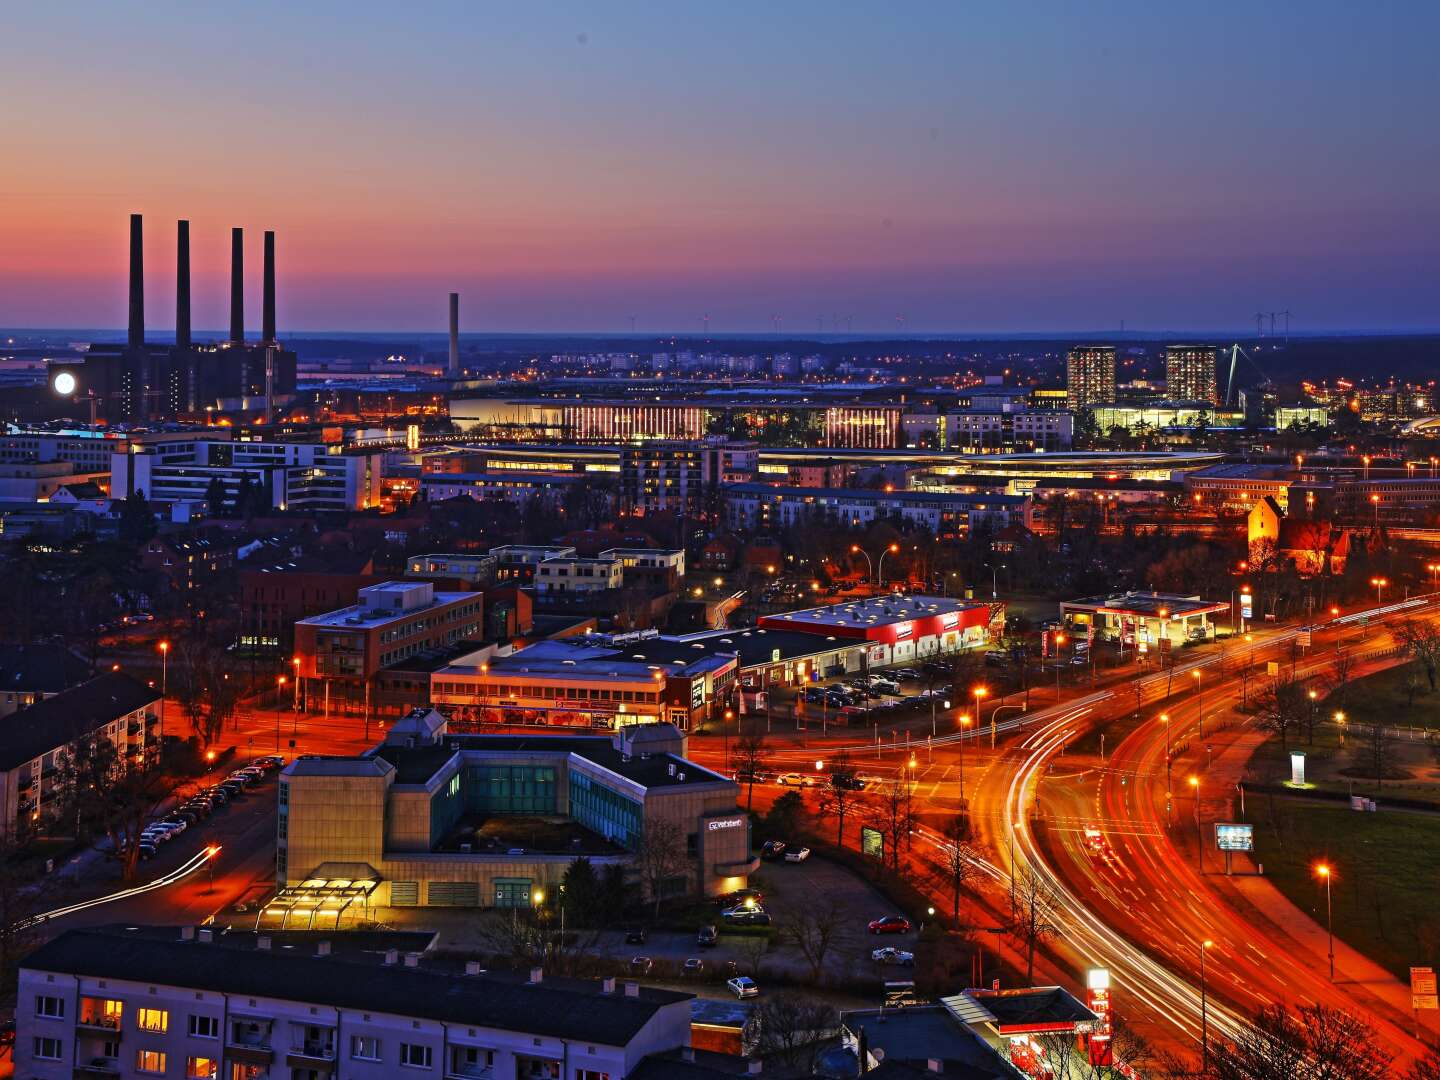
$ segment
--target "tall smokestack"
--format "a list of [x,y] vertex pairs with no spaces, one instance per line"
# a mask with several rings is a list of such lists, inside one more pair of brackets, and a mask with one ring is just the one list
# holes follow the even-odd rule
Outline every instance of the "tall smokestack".
[[244,342],[244,294],[243,271],[243,228],[232,228],[231,307],[230,333],[229,340],[233,342]]
[[449,341],[448,374],[452,377],[458,377],[461,372],[459,354],[459,293],[449,293]]
[[140,348],[144,342],[143,240],[142,215],[137,213],[130,216],[130,244],[128,344],[132,348]]
[[275,254],[274,247],[275,233],[267,230],[264,234],[263,252],[262,327],[262,342],[273,344],[276,340],[275,282]]
[[175,343],[178,348],[189,348],[191,343],[190,249],[189,238],[189,221],[180,219],[177,223],[177,245],[176,314]]

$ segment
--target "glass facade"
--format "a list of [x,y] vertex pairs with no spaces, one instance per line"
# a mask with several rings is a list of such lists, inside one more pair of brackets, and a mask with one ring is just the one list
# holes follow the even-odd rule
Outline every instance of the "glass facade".
[[550,766],[486,764],[466,767],[464,791],[466,812],[486,814],[554,814],[558,812],[556,767]]
[[571,770],[569,774],[569,815],[582,825],[630,850],[634,850],[639,843],[643,818],[642,804],[602,785],[579,771]]

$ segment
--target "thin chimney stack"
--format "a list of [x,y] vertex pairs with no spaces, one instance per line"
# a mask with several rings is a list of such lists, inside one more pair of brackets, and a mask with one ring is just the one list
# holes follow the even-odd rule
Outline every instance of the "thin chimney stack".
[[177,258],[175,343],[178,348],[188,348],[192,345],[191,329],[190,258],[189,221],[181,219],[177,223]]
[[235,226],[232,230],[231,257],[231,295],[230,342],[244,342],[244,294],[243,271],[243,229]]
[[453,379],[461,374],[459,351],[459,294],[452,292],[449,296],[449,340],[448,373]]
[[274,344],[276,340],[275,279],[275,231],[265,231],[263,248],[262,327],[262,341],[267,344]]
[[144,341],[143,236],[142,214],[135,213],[130,215],[130,241],[128,346],[133,349],[142,348]]

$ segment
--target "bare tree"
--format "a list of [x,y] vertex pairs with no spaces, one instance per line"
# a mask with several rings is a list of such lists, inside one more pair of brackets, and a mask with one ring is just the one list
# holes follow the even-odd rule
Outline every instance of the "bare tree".
[[1293,1014],[1282,1003],[1264,1008],[1233,1037],[1219,1039],[1210,1052],[1212,1075],[1218,1080],[1293,1080],[1298,1077],[1341,1080],[1380,1080],[1389,1075],[1393,1054],[1382,1046],[1367,1023],[1348,1013],[1319,1005],[1299,1007]]
[[1377,719],[1370,724],[1366,734],[1365,748],[1370,770],[1376,778],[1378,788],[1382,787],[1385,779],[1391,772],[1395,764],[1394,746],[1395,740],[1391,730]]
[[677,824],[664,818],[646,821],[639,846],[635,853],[635,863],[647,896],[654,904],[655,914],[658,918],[660,904],[671,881],[687,874],[689,867],[684,836]]
[[1424,1058],[1416,1061],[1405,1075],[1404,1080],[1440,1080],[1440,1052],[1432,1052]]
[[13,996],[17,969],[22,958],[38,944],[39,927],[33,920],[40,913],[47,890],[46,883],[23,857],[22,849],[15,839],[7,835],[0,838],[0,986],[6,994]]
[[843,846],[845,820],[853,811],[859,801],[859,786],[857,771],[848,754],[841,752],[834,761],[826,783],[821,789],[817,809],[821,816],[834,818],[837,826],[836,841],[837,846]]
[[1348,689],[1353,678],[1355,666],[1355,657],[1337,646],[1335,658],[1331,665],[1329,676],[1330,685],[1339,705],[1346,706]]
[[819,1063],[819,1055],[829,1044],[839,1027],[839,1016],[829,1003],[790,993],[780,993],[763,999],[756,1011],[757,1055],[804,1075],[812,1075]]
[[1035,952],[1038,944],[1058,935],[1060,931],[1057,909],[1058,897],[1052,886],[1032,868],[1027,866],[1021,872],[1016,882],[1016,906],[1014,925],[1026,950],[1027,960],[1027,985],[1033,985],[1033,972]]
[[848,911],[840,901],[833,897],[827,897],[816,902],[803,905],[798,909],[785,928],[785,936],[799,951],[809,967],[812,984],[819,981],[826,957],[845,936],[845,930],[850,920]]
[[965,887],[978,873],[979,851],[970,841],[971,831],[968,817],[962,812],[948,819],[942,832],[945,843],[942,853],[941,866],[952,893],[952,917],[955,922],[959,922],[961,897]]
[[1422,622],[1407,619],[1397,629],[1397,637],[1424,669],[1431,693],[1437,691],[1437,671],[1440,671],[1440,628],[1430,621]]
[[1256,699],[1256,718],[1260,727],[1280,737],[1283,750],[1288,750],[1288,735],[1303,723],[1307,714],[1313,710],[1304,685],[1298,680],[1276,678]]
[[767,761],[763,737],[755,734],[739,738],[735,744],[734,755],[736,777],[747,787],[747,813],[751,811],[753,804],[753,791],[757,777],[762,771]]
[[902,845],[908,846],[911,833],[915,823],[915,814],[913,792],[907,780],[898,775],[882,790],[880,802],[872,811],[872,820],[875,826],[885,837],[890,850],[892,868],[898,870]]
[[1151,1074],[1147,1067],[1151,1058],[1150,1046],[1121,1017],[1113,1019],[1108,1041],[1108,1056],[1100,1063],[1092,1062],[1089,1047],[1083,1038],[1078,1040],[1075,1035],[1068,1033],[1042,1034],[1031,1038],[1044,1074],[1052,1080],[1107,1080],[1118,1075]]

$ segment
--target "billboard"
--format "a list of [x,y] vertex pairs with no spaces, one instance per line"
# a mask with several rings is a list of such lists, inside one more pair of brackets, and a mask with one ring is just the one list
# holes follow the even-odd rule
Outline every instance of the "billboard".
[[883,860],[884,856],[884,836],[879,830],[869,827],[862,827],[860,835],[861,850],[864,855]]
[[1238,851],[1249,852],[1253,851],[1253,826],[1249,824],[1215,823],[1216,846],[1219,851]]

